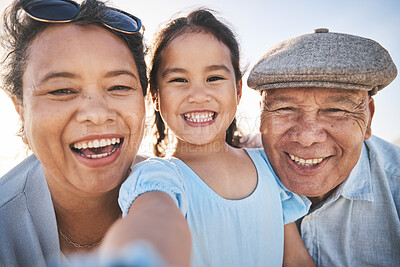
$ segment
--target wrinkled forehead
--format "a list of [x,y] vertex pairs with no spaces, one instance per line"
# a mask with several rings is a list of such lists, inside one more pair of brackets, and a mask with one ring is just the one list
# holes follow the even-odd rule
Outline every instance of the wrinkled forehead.
[[317,100],[320,102],[353,102],[355,103],[364,101],[368,99],[368,91],[357,90],[341,89],[334,88],[312,87],[296,87],[294,88],[282,88],[263,90],[261,93],[263,102],[302,102],[313,101]]

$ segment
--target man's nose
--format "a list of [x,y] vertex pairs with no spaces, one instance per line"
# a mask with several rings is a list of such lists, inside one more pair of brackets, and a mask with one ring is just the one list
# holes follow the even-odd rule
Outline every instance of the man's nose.
[[327,134],[322,123],[318,121],[317,116],[312,114],[302,114],[297,120],[294,126],[291,128],[289,132],[291,140],[297,142],[303,146],[310,146],[316,143],[320,143],[326,141]]

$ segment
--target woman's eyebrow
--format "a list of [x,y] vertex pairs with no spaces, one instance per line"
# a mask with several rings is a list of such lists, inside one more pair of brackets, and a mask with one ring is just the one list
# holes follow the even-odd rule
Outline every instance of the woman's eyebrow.
[[47,82],[49,80],[57,78],[76,78],[79,76],[73,73],[67,72],[51,72],[47,74],[39,81],[39,85],[40,84]]
[[110,71],[106,73],[104,77],[109,78],[118,76],[123,75],[128,75],[136,79],[138,79],[137,74],[136,76],[133,72],[126,70],[117,70],[113,71]]

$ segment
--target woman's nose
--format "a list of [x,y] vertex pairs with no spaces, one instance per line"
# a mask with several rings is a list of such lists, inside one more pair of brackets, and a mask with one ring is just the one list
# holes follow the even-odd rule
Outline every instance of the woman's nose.
[[77,114],[77,120],[81,123],[87,122],[96,125],[100,125],[104,124],[108,122],[112,122],[116,120],[116,111],[110,107],[105,98],[105,97],[99,94],[94,94],[86,96],[82,96],[83,100]]

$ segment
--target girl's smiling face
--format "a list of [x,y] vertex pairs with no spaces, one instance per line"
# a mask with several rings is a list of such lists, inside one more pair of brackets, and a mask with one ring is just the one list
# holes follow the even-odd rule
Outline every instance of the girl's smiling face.
[[141,142],[145,115],[144,99],[135,62],[126,44],[114,34],[98,26],[81,26],[68,24],[50,26],[36,37],[29,48],[27,63],[23,77],[23,105],[16,105],[24,124],[24,133],[31,149],[42,164],[45,175],[51,189],[57,187],[59,192],[70,191],[89,193],[102,193],[116,188],[126,177]]
[[215,141],[220,142],[225,142],[225,133],[234,118],[241,95],[241,81],[237,82],[232,64],[230,51],[226,45],[216,39],[213,35],[206,33],[185,33],[171,41],[161,53],[161,63],[157,73],[158,89],[158,101],[157,105],[163,119],[178,138],[178,143],[187,143],[197,145],[205,145]]

